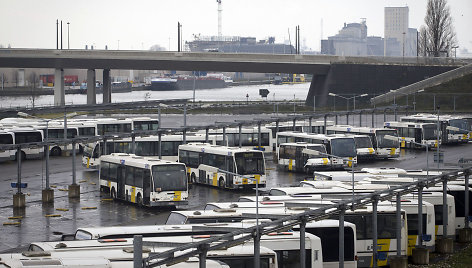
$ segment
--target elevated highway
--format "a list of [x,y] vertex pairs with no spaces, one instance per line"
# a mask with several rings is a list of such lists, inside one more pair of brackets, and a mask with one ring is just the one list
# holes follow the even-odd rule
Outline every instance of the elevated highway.
[[[65,102],[64,87],[63,81],[64,69],[87,69],[87,79],[88,83],[87,96],[87,104],[95,104],[95,69],[104,69],[103,75],[104,103],[111,103],[111,86],[110,73],[111,69],[204,71],[233,72],[279,73],[296,73],[313,74],[314,76],[306,102],[311,105],[314,99],[322,105],[327,103],[328,90],[338,94],[355,94],[360,90],[367,90],[369,94],[380,95],[376,90],[394,89],[398,88],[397,82],[403,85],[423,80],[425,75],[429,77],[465,65],[464,61],[453,58],[393,57],[353,57],[322,55],[247,54],[178,52],[126,51],[98,50],[62,50],[40,49],[0,49],[0,68],[50,68],[55,69],[55,105],[63,106]],[[396,76],[388,83],[382,80],[382,75]],[[397,75],[406,72],[419,72],[421,75]],[[352,79],[343,83],[339,83],[340,79]],[[333,72],[333,66],[338,66]],[[369,79],[374,74],[373,80]]]

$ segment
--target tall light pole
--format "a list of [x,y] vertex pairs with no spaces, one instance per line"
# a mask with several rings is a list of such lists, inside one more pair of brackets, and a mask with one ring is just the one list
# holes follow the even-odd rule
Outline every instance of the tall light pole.
[[349,111],[349,100],[352,99],[353,99],[353,110],[355,110],[355,98],[358,97],[364,97],[369,95],[367,94],[355,95],[351,97],[345,97],[341,95],[333,93],[328,93],[329,96],[338,97],[345,99],[347,103],[346,107],[346,111]]
[[404,60],[405,54],[405,34],[407,33],[403,32],[402,35],[403,33],[403,43],[402,56]]
[[70,43],[69,34],[69,30],[70,22],[67,22],[67,33],[68,45],[68,49],[70,49]]

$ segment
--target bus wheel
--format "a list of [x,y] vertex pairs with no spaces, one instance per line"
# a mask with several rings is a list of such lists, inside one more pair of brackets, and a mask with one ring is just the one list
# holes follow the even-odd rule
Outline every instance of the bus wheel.
[[110,195],[112,199],[116,199],[116,193],[115,188],[112,188],[111,193],[110,191]]
[[58,147],[53,147],[51,150],[50,154],[53,156],[61,156],[61,149]]
[[222,189],[224,189],[224,179],[222,178],[220,178],[218,183],[218,187]]
[[143,206],[143,200],[141,196],[141,194],[138,194],[136,200],[136,202],[140,208],[141,207]]

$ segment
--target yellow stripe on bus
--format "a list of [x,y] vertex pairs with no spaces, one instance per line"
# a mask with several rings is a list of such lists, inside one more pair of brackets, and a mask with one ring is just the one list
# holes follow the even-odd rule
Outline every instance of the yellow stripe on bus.
[[255,175],[255,178],[258,184],[260,183],[260,177],[262,176],[258,175]]
[[214,186],[218,186],[217,177],[217,173],[214,173],[213,176],[212,185]]
[[174,195],[173,201],[179,201],[181,200],[181,196],[182,192],[180,191],[176,191],[175,190]]
[[323,164],[324,165],[328,165],[328,161],[329,163],[328,158],[322,158]]
[[[387,254],[385,260],[377,260],[377,267],[384,266],[388,265],[387,264],[388,257],[388,253],[390,249],[391,239],[378,239],[377,242],[377,251],[378,253],[382,252],[386,252],[384,253]],[[373,255],[370,262],[370,267],[373,267]]]
[[408,235],[408,243],[407,256],[411,256],[412,254],[412,249],[415,248],[416,243],[418,239],[418,236],[416,235]]
[[89,168],[89,165],[90,159],[91,158],[87,157],[87,162],[86,167]]
[[134,187],[131,187],[131,195],[130,193],[131,197],[131,202],[134,203],[136,202],[136,187],[132,186]]
[[372,154],[374,153],[374,149],[372,148],[368,148],[369,153]]
[[396,148],[391,148],[390,155],[394,155],[396,151]]
[[402,139],[401,144],[401,148],[405,148],[406,146],[406,142],[404,137],[400,138]]
[[292,167],[293,163],[291,162],[294,160],[290,159],[289,158],[289,162],[288,169],[290,171],[292,171]]

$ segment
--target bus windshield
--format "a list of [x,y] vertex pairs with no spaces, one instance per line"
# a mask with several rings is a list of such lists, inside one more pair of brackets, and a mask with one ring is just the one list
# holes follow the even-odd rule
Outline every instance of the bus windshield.
[[0,144],[13,144],[13,136],[10,134],[0,134]]
[[468,134],[466,130],[468,129],[467,121],[463,119],[451,119],[449,122],[449,124],[450,126],[460,128],[460,130],[456,131],[449,131],[453,134]]
[[437,139],[437,126],[432,124],[430,125],[424,125],[423,128],[423,139],[426,140],[433,140]]
[[356,148],[373,148],[372,143],[370,138],[366,136],[367,137],[354,137]]
[[154,184],[155,188],[159,188],[163,191],[187,191],[187,181],[185,167],[184,165],[153,165],[152,168],[152,175],[154,180]]
[[398,137],[397,131],[392,129],[393,130],[384,129],[386,130],[377,130],[376,133],[377,144],[378,148],[397,148],[399,147],[399,143],[398,140],[395,140],[385,139],[386,134],[387,135],[397,137]]
[[337,138],[331,140],[331,154],[336,156],[343,157],[354,157],[357,155],[356,150],[356,146],[353,138]]
[[263,156],[262,152],[243,152],[241,153],[235,153],[235,157],[236,165],[238,172],[238,174],[243,175],[258,174],[262,175],[265,174],[265,169]]

